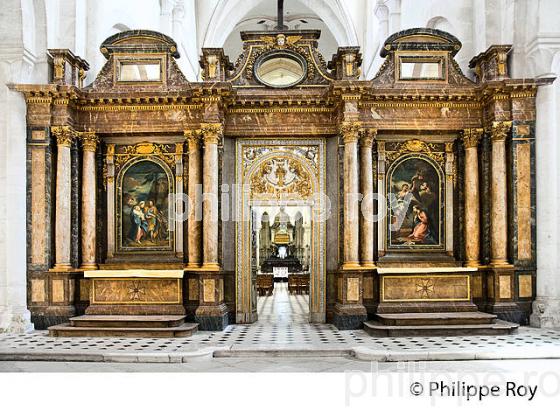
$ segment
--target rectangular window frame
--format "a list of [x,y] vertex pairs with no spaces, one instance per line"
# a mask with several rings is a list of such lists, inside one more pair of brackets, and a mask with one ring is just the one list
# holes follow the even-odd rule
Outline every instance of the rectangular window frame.
[[[447,55],[435,55],[431,52],[430,55],[414,54],[397,54],[397,62],[395,71],[396,77],[396,82],[402,83],[415,82],[437,83],[446,82],[448,81],[447,59]],[[402,63],[439,63],[441,76],[436,77],[402,77],[401,68]]]
[[[144,55],[136,56],[127,55],[125,56],[116,56],[114,66],[114,81],[115,85],[149,85],[160,86],[166,84],[166,59],[164,55],[156,56],[151,55],[149,56]],[[143,64],[150,64],[148,65],[158,64],[160,68],[160,76],[159,80],[132,80],[132,81],[120,79],[121,69],[122,65],[140,65]]]

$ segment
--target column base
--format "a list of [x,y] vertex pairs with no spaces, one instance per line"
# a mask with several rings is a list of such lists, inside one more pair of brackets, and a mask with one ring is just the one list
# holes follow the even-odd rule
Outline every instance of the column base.
[[86,271],[87,270],[98,270],[98,265],[95,263],[85,263],[81,265],[79,269],[82,270]]
[[198,307],[195,312],[195,320],[199,325],[199,330],[209,330],[207,331],[224,330],[229,325],[228,310],[226,305],[222,303],[218,305],[203,305]]
[[353,261],[351,262],[344,262],[340,268],[341,271],[353,271],[360,270],[362,269],[362,265],[357,261]]
[[56,272],[65,272],[74,270],[71,264],[62,263],[60,264],[55,264],[54,267],[49,271]]
[[552,298],[537,298],[532,305],[533,312],[530,316],[530,325],[534,327],[547,328],[560,328],[560,299]]
[[363,327],[363,322],[368,320],[367,309],[361,304],[344,304],[336,303],[333,310],[333,324],[340,330],[351,330],[358,329]]
[[510,268],[512,269],[515,267],[506,260],[491,260],[490,265],[490,267],[498,269]]
[[200,263],[196,263],[190,262],[186,264],[184,269],[187,270],[199,270],[201,266]]
[[34,330],[34,326],[31,320],[31,312],[25,307],[18,308],[6,307],[2,307],[0,310],[0,333],[27,333]]
[[209,272],[220,272],[221,270],[221,268],[219,264],[217,263],[203,263],[202,266],[201,265],[199,269],[200,271]]
[[465,261],[464,266],[470,268],[476,268],[480,267],[480,262],[477,260],[467,260],[469,261]]
[[376,264],[372,261],[364,261],[366,262],[362,262],[362,263],[360,266],[362,270],[373,270],[377,268]]

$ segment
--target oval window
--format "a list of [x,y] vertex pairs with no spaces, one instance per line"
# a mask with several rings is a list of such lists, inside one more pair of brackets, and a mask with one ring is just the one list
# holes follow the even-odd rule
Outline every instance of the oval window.
[[306,72],[305,60],[298,55],[286,52],[275,52],[261,57],[257,63],[255,73],[258,80],[265,85],[277,88],[284,88],[296,85],[305,78]]

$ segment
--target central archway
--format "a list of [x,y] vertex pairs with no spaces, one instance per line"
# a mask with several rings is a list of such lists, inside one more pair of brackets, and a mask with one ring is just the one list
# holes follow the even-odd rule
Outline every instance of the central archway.
[[309,322],[324,322],[326,318],[325,291],[326,278],[325,271],[325,222],[328,211],[325,195],[325,186],[324,139],[310,139],[306,140],[294,139],[239,139],[237,143],[237,165],[236,172],[237,194],[237,212],[236,235],[237,239],[236,262],[236,323],[252,323],[258,320],[254,271],[251,266],[253,221],[252,207],[258,205],[297,205],[311,207],[311,222],[309,316]]

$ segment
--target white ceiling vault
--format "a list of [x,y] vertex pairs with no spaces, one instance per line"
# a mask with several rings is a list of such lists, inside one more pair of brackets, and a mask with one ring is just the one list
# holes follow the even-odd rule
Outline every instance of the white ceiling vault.
[[[277,15],[277,0],[220,0],[215,5],[211,17],[203,35],[202,47],[224,47],[226,53],[233,61],[241,52],[242,43],[240,37],[240,32],[253,30],[266,31],[273,30],[276,25]],[[327,59],[335,52],[338,46],[359,45],[355,28],[347,9],[349,1],[333,0],[285,0],[284,7],[284,24],[291,29],[318,29],[322,32],[318,47]]]

